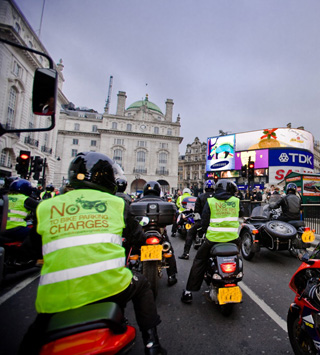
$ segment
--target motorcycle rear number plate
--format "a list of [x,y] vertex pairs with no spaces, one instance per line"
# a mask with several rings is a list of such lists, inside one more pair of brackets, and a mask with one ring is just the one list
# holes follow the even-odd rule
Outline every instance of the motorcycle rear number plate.
[[148,245],[146,246],[142,246],[141,249],[141,261],[148,260],[162,260],[162,245]]
[[236,287],[231,287],[219,288],[218,295],[218,300],[220,305],[226,304],[229,303],[240,303],[242,300],[242,294],[241,290],[239,286],[234,286]]
[[185,227],[187,230],[190,229],[191,229],[191,224],[187,223]]

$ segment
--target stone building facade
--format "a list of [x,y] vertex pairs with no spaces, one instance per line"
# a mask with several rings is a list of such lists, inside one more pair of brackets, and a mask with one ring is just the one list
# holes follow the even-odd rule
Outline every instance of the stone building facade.
[[[0,121],[3,126],[11,129],[34,128],[43,127],[38,116],[33,115],[31,104],[33,76],[36,68],[41,67],[47,67],[47,60],[43,57],[29,52],[25,52],[14,47],[0,42]],[[47,183],[52,182],[55,168],[56,158],[55,151],[58,131],[56,126],[53,130],[45,132],[7,133],[0,138],[0,178],[12,175],[17,175],[15,168],[17,158],[22,150],[30,151],[32,156],[39,156],[47,161]],[[1,38],[5,39],[48,54],[46,50],[24,16],[12,0],[2,0],[0,3],[0,34]],[[67,103],[67,100],[62,93],[63,76],[62,71],[63,65],[61,63],[56,66],[59,78],[57,103],[56,112],[56,121],[59,121],[59,113],[61,105]],[[31,181],[35,186],[37,182],[31,178]]]
[[178,177],[178,188],[181,190],[186,187],[191,188],[195,195],[203,191],[203,187],[205,179],[206,168],[206,149],[207,145],[204,141],[202,144],[197,136],[192,144],[187,144],[185,155],[181,155],[179,158],[179,164],[178,168],[179,172]]
[[162,186],[163,192],[173,192],[178,186],[178,168],[179,146],[182,140],[180,136],[180,115],[173,121],[173,100],[167,99],[164,114],[156,104],[149,101],[148,96],[143,100],[137,101],[127,106],[125,92],[119,90],[117,103],[116,114],[102,113],[104,114],[66,109],[61,110],[56,153],[59,157],[58,166],[56,170],[54,184],[59,185],[66,182],[68,167],[71,160],[79,151],[98,151],[114,159],[122,168],[128,181],[127,193],[140,193],[147,180],[157,180]]

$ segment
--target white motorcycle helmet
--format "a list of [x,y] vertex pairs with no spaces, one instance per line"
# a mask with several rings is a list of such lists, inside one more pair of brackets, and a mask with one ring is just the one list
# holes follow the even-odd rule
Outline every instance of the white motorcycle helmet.
[[184,188],[183,190],[183,194],[188,193],[191,195],[191,190],[188,188]]

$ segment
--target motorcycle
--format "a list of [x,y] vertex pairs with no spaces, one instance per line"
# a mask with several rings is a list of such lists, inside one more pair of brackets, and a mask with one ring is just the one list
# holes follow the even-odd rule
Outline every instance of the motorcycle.
[[193,210],[185,210],[182,212],[180,212],[177,218],[177,231],[182,238],[185,238],[189,229],[191,229],[195,222],[194,219],[194,214]]
[[55,354],[59,355],[80,354],[123,354],[129,352],[135,343],[136,331],[133,326],[127,325],[121,309],[118,305],[112,302],[101,302],[57,313],[52,316],[47,327],[44,339],[44,344],[40,350],[41,355],[51,355]]
[[166,232],[165,228],[159,227],[150,221],[149,217],[144,216],[138,219],[144,230],[145,234],[145,243],[142,245],[140,250],[130,249],[128,257],[128,262],[127,266],[132,270],[137,271],[145,275],[149,282],[155,298],[157,297],[158,291],[158,279],[163,277],[163,270],[169,268],[167,260],[173,256],[171,249],[171,244],[165,239]]
[[272,251],[288,250],[293,256],[297,256],[303,254],[308,247],[309,249],[312,238],[302,238],[303,233],[308,230],[303,221],[292,221],[286,222],[276,219],[279,215],[279,211],[273,208],[281,195],[273,195],[274,200],[263,206],[258,206],[253,209],[250,217],[244,219],[240,229],[241,247],[241,251],[244,259],[251,260],[261,247],[265,247]]
[[296,355],[311,354],[320,354],[320,328],[319,324],[320,304],[319,279],[320,281],[320,242],[310,256],[306,252],[301,259],[303,263],[299,267],[292,277],[289,284],[290,289],[295,293],[295,297],[294,301],[290,306],[287,317],[287,326],[290,343]]
[[232,313],[234,305],[242,302],[242,293],[238,283],[243,279],[243,262],[237,245],[233,243],[220,243],[213,245],[210,251],[210,257],[208,261],[204,277],[204,280],[209,288],[206,292],[207,298],[212,302],[218,305],[222,314],[228,316]]

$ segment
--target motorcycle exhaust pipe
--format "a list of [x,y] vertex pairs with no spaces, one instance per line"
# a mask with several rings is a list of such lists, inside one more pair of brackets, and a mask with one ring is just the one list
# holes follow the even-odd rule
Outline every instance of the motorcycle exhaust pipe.
[[170,250],[171,246],[171,244],[170,243],[166,241],[167,242],[165,242],[162,244],[163,248],[163,252],[168,252]]

